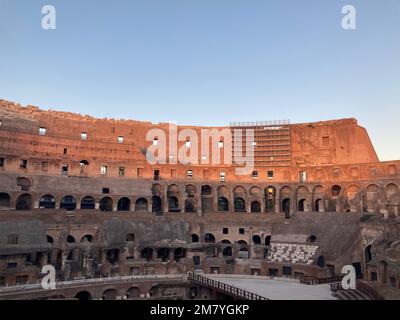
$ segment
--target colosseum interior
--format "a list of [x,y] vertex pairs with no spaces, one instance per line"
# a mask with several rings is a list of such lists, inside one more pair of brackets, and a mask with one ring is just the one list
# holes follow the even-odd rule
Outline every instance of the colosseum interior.
[[[183,275],[200,269],[205,274],[231,275],[291,279],[311,286],[335,281],[342,276],[342,266],[354,265],[360,287],[372,297],[400,299],[400,291],[400,161],[380,162],[366,130],[354,118],[310,123],[234,123],[226,129],[254,129],[254,169],[249,175],[236,175],[236,165],[208,164],[185,165],[171,163],[150,165],[146,158],[146,150],[152,142],[146,141],[146,133],[153,128],[168,131],[168,124],[96,118],[17,104],[0,99],[0,299],[211,299],[217,294],[209,288],[191,282]],[[83,290],[72,286],[56,292],[17,290],[21,287],[40,282],[43,276],[42,267],[49,264],[54,265],[59,283],[131,276],[148,280],[119,283],[110,282]],[[197,133],[203,128],[189,127]],[[347,298],[338,290],[337,297]],[[224,145],[223,136],[217,144]],[[180,141],[178,147],[188,142]]]

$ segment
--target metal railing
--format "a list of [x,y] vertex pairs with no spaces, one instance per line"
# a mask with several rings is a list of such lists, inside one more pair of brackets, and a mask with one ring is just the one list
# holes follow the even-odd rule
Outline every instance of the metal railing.
[[204,276],[199,275],[189,272],[187,279],[197,284],[216,290],[220,292],[240,299],[247,300],[269,300],[269,299],[243,289],[238,288],[231,285],[226,284],[219,281],[208,278]]
[[[56,289],[60,289],[68,287],[87,285],[95,284],[96,285],[102,284],[119,283],[124,283],[134,281],[143,281],[164,280],[185,281],[187,280],[186,275],[182,274],[171,274],[167,275],[155,275],[133,276],[121,276],[101,278],[81,279],[59,282],[56,283]],[[34,284],[28,284],[12,286],[0,287],[0,295],[3,295],[11,293],[27,291],[34,290],[43,290],[41,283],[36,283]]]

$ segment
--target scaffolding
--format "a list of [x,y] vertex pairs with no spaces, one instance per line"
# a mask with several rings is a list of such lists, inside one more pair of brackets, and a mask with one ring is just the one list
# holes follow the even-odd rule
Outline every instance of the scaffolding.
[[[244,122],[234,122],[230,123],[230,126],[233,138],[233,155],[241,156],[246,156],[246,148],[254,147],[254,162],[255,166],[290,166],[292,162],[291,139],[291,126],[289,120],[280,120],[276,121]],[[254,132],[254,141],[251,146],[246,146],[246,130],[251,128]],[[242,154],[235,151],[237,146],[242,146]]]

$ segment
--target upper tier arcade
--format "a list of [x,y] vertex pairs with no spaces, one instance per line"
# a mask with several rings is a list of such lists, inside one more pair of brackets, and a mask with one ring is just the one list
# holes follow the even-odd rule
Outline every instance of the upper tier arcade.
[[[166,151],[166,164],[150,165],[146,158],[146,151],[155,142],[145,139],[151,129],[162,129],[168,142],[171,136],[169,124],[165,123],[156,124],[129,120],[101,119],[70,113],[54,111],[46,111],[33,106],[24,106],[0,99],[0,166],[11,172],[24,172],[30,174],[63,174],[77,176],[103,176],[114,177],[170,179],[195,179],[221,181],[232,178],[240,180],[251,180],[297,181],[301,179],[325,180],[334,179],[337,175],[354,179],[376,174],[388,175],[397,173],[396,162],[380,163],[366,130],[358,124],[356,119],[347,119],[299,124],[280,123],[266,124],[235,124],[225,127],[199,127],[177,126],[178,135],[184,130],[191,130],[199,136],[198,163],[183,165],[175,159],[168,144]],[[243,142],[243,156],[248,143],[245,137],[236,140],[239,130],[244,134],[247,129],[254,129],[254,157],[254,168],[251,173],[244,176],[238,176],[235,169],[239,166],[225,162],[225,153],[222,149],[229,144],[222,132],[232,133],[232,147],[236,146],[239,140]],[[216,164],[202,154],[205,148],[211,151],[220,149],[221,160]],[[204,143],[201,138],[203,129],[217,132],[216,136],[208,139]],[[189,138],[184,133],[177,145],[177,150],[187,145]]]

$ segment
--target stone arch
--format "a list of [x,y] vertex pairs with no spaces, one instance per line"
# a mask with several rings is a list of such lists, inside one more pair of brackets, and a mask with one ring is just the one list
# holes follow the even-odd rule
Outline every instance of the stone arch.
[[257,186],[253,186],[252,188],[251,186],[250,192],[249,190],[251,196],[257,197],[261,197],[262,196],[262,192],[261,188]]
[[82,243],[84,242],[88,242],[90,243],[94,241],[94,239],[93,235],[89,234],[85,235],[82,237],[80,242]]
[[162,211],[162,201],[160,197],[158,196],[153,196],[152,199],[152,212],[155,213],[161,213]]
[[166,262],[170,260],[169,259],[170,249],[168,248],[160,248],[159,250],[158,248],[157,254],[157,258],[162,260],[162,262]]
[[140,289],[137,287],[132,287],[127,290],[126,295],[127,299],[130,300],[140,298]]
[[90,292],[86,291],[81,291],[77,293],[76,292],[75,299],[82,301],[85,301],[92,300],[92,294]]
[[[135,205],[135,212],[148,212],[148,204],[147,199],[143,198],[140,198],[136,200]],[[157,197],[152,197],[155,198],[159,198]],[[160,206],[160,203],[159,204]]]
[[367,267],[368,263],[372,260],[373,256],[372,251],[372,246],[371,244],[367,246],[366,246],[364,250],[364,257],[365,265],[365,269],[367,269]]
[[159,295],[159,286],[154,286],[150,289],[149,293],[150,297],[158,297]]
[[174,260],[175,262],[179,262],[182,259],[186,258],[186,250],[187,249],[179,247],[181,248],[176,248],[174,251]]
[[168,196],[168,204],[169,212],[180,212],[179,203],[179,199],[175,196]]
[[201,200],[202,212],[204,213],[208,213],[213,211],[213,193],[212,189],[210,185],[203,185],[201,188]]
[[217,188],[217,196],[220,197],[225,197],[226,199],[230,199],[230,193],[229,188],[224,185],[222,185]]
[[270,213],[275,212],[276,200],[276,188],[272,186],[268,186],[265,190],[265,191],[266,211]]
[[309,211],[309,204],[311,200],[311,196],[309,190],[306,186],[299,186],[296,190],[297,207],[297,211],[302,212]]
[[56,206],[56,200],[54,196],[49,194],[42,196],[39,201],[39,208],[44,209],[54,209]]
[[247,196],[247,192],[245,188],[243,186],[239,185],[240,186],[236,186],[233,190],[234,195],[235,197],[239,197],[246,198]]
[[204,236],[204,242],[207,243],[215,243],[215,236],[211,233],[206,233]]
[[212,189],[213,188],[209,185],[203,185],[201,188],[201,195],[204,196],[209,196],[213,194]]
[[291,211],[290,206],[291,208],[291,202],[290,198],[284,198],[282,201],[281,207],[281,211],[285,214],[285,218],[288,219],[290,218]]
[[52,237],[49,235],[46,236],[47,242],[47,243],[52,244],[54,243],[54,241],[53,237]]
[[233,255],[233,250],[231,246],[226,246],[223,250],[223,256],[226,257],[232,257]]
[[141,250],[141,258],[143,259],[147,259],[145,260],[149,261],[153,259],[153,249],[148,247],[147,247]]
[[371,184],[366,187],[365,192],[366,196],[365,201],[366,208],[369,213],[374,213],[378,212],[379,205],[378,204],[379,190],[380,190],[378,185],[374,184]]
[[81,209],[84,210],[91,210],[95,209],[95,199],[91,196],[85,196],[81,201]]
[[162,197],[164,188],[159,184],[153,184],[152,187],[152,195],[155,196]]
[[244,199],[240,197],[235,197],[234,202],[234,208],[235,212],[246,212],[246,204]]
[[99,207],[101,211],[105,212],[109,212],[113,211],[113,199],[110,197],[103,197],[100,201],[100,207]]
[[331,189],[331,196],[332,198],[336,198],[340,196],[342,191],[342,187],[340,185],[334,184],[336,185],[332,185],[330,191]]
[[395,195],[399,193],[399,188],[396,184],[392,183],[388,183],[385,187],[385,194],[387,199],[389,199]]
[[18,197],[16,203],[16,210],[22,210],[20,211],[27,210],[32,210],[33,206],[33,199],[31,195],[29,194],[23,194],[19,196]]
[[313,206],[312,210],[315,212],[323,212],[325,211],[324,204],[325,190],[324,186],[320,185],[317,185],[313,187],[312,202]]
[[187,198],[185,201],[185,212],[190,213],[196,213],[198,209],[197,200],[198,199],[192,198]]
[[74,211],[76,208],[76,201],[75,197],[71,195],[67,195],[62,198],[60,202],[60,209],[64,209],[68,211]]
[[118,296],[118,291],[115,289],[106,289],[102,294],[102,300],[116,300]]
[[9,194],[7,193],[0,193],[0,210],[4,209],[8,209],[11,208],[11,198]]
[[67,243],[75,243],[76,242],[75,238],[71,235],[68,235],[67,239]]
[[121,197],[123,198],[120,198],[117,204],[117,211],[130,211],[131,203],[130,199],[126,197]]
[[199,236],[196,234],[191,234],[191,242],[194,243],[198,243],[199,241]]
[[168,186],[167,190],[168,210],[170,212],[180,212],[179,203],[180,196],[180,192],[179,187],[175,184],[173,184]]
[[252,239],[254,244],[259,245],[261,244],[261,237],[258,235],[253,235]]
[[355,212],[360,211],[360,207],[358,199],[358,196],[360,191],[360,187],[356,185],[351,185],[346,188],[346,192],[349,208],[350,212]]
[[251,212],[253,213],[257,213],[261,212],[261,205],[259,201],[252,201],[251,206]]
[[185,189],[187,196],[187,197],[192,198],[190,197],[195,197],[197,192],[196,187],[194,185],[190,184],[188,185],[186,185]]
[[223,197],[219,197],[218,200],[218,211],[225,212],[229,211],[229,202],[227,198]]

